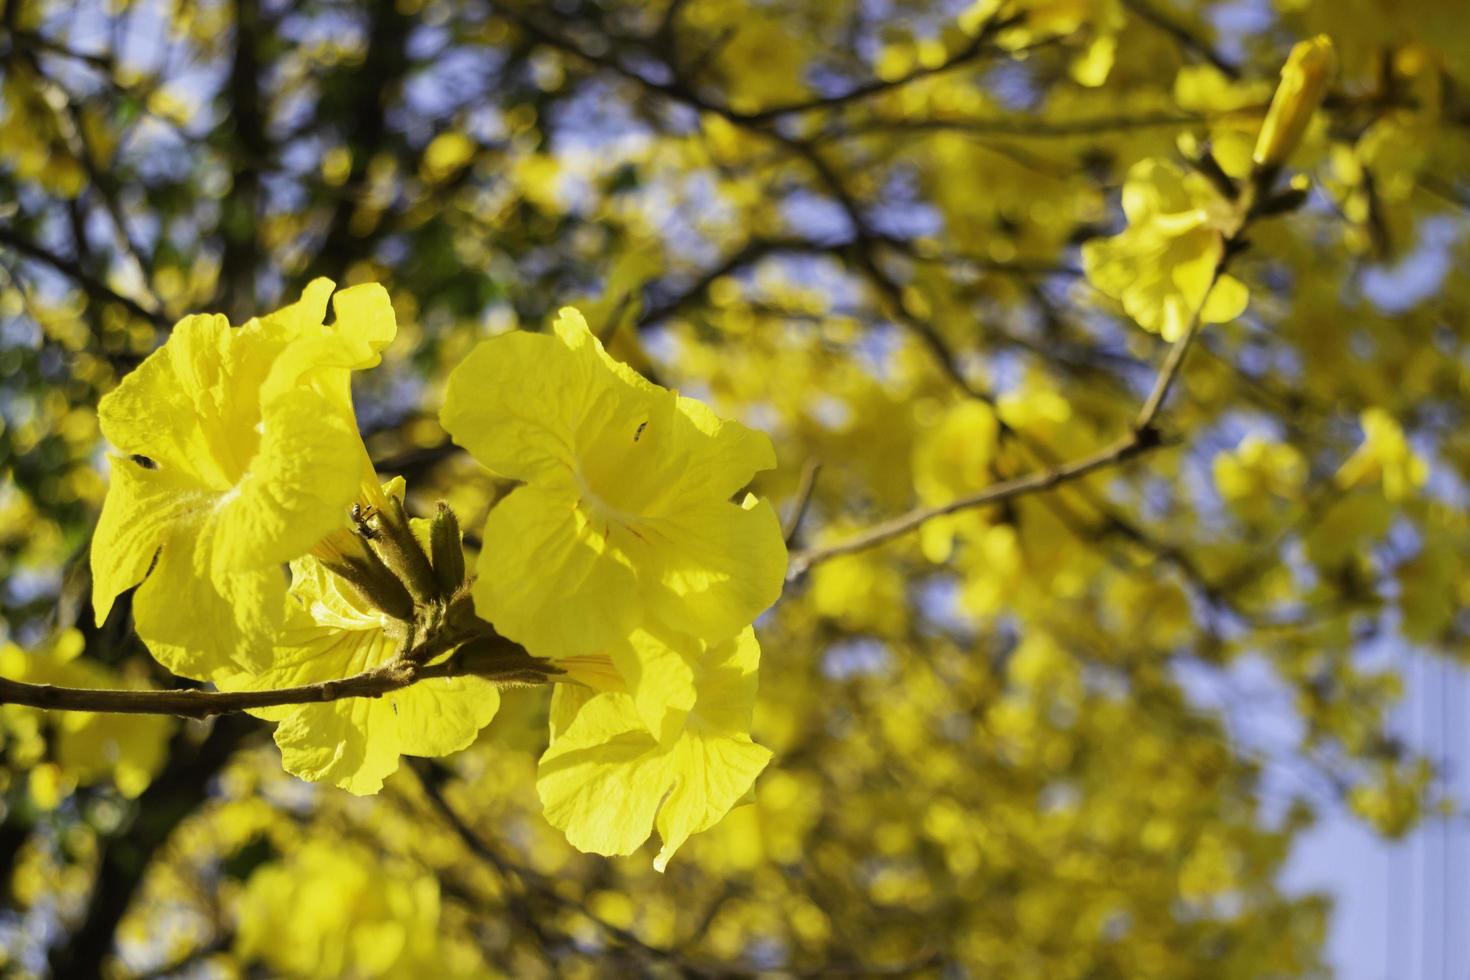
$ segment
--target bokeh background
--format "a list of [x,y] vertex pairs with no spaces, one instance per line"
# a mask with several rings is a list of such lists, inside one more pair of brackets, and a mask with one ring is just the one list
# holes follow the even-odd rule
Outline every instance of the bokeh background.
[[282,773],[266,725],[241,717],[200,724],[0,709],[0,956],[14,975],[564,976],[1451,977],[1470,969],[1466,685],[1467,401],[1470,36],[1459,0],[683,0],[532,3],[0,0],[0,675],[81,686],[176,686],[131,635],[125,602],[105,624],[90,621],[85,554],[107,479],[95,402],[189,311],[224,311],[235,323],[288,302],[311,277],[384,282],[399,314],[399,340],[355,392],[361,426],[380,471],[407,477],[412,510],[446,499],[475,528],[502,488],[449,445],[435,418],[445,375],[480,338],[543,325],[558,306],[577,304],[616,354],[649,376],[771,433],[782,465],[754,485],[790,518],[795,549],[818,549],[917,505],[936,504],[1090,451],[1128,429],[1167,349],[1086,280],[1080,244],[1122,229],[1121,185],[1140,159],[1211,160],[1239,172],[1292,43],[1322,31],[1336,42],[1341,70],[1288,170],[1311,180],[1304,204],[1257,227],[1232,270],[1252,291],[1246,314],[1203,334],[1164,413],[1162,447],[1063,488],[944,518],[879,547],[813,563],[757,626],[765,649],[755,737],[777,752],[753,799],[655,874],[650,851],[615,861],[578,854],[540,817],[533,772],[545,738],[545,692],[515,691],[476,745],[455,757],[409,764],[372,799],[302,783]]

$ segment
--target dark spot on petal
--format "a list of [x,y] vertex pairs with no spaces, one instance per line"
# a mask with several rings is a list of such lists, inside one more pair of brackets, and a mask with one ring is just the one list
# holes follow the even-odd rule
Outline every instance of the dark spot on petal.
[[646,421],[640,423],[635,432],[633,439],[634,443],[638,442],[642,435],[648,424]]
[[128,457],[134,463],[147,470],[158,470],[158,464],[150,458],[140,454],[133,454]]

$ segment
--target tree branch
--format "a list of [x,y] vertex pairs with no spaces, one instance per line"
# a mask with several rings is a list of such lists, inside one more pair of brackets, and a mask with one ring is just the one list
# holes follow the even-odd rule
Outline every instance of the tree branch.
[[1216,265],[1210,285],[1180,338],[1173,345],[1129,432],[1111,444],[1080,458],[1024,476],[998,482],[973,494],[933,506],[918,508],[890,519],[832,545],[800,551],[790,556],[787,580],[795,580],[818,562],[875,547],[911,532],[932,519],[970,509],[997,504],[1034,493],[1040,493],[1120,464],[1166,444],[1155,424],[1200,329],[1202,311],[1215,284],[1222,275],[1231,252],[1228,240],[1222,258]]
[[783,538],[788,547],[793,542],[813,498],[822,464],[815,458],[809,458],[803,466],[791,508],[783,524]]
[[1174,20],[1145,0],[1124,0],[1124,5],[1143,20],[1172,37],[1181,47],[1207,62],[1232,80],[1237,80],[1242,76],[1239,67],[1225,58],[1211,45],[1186,26]]
[[833,109],[901,88],[921,79],[945,73],[969,63],[985,52],[1008,53],[999,48],[990,49],[986,46],[996,30],[1005,24],[993,21],[988,24],[970,41],[943,61],[933,66],[920,66],[901,76],[890,80],[876,79],[860,84],[849,90],[832,96],[820,96],[791,102],[740,115],[747,124],[757,125],[773,121],[785,116],[819,110]]
[[8,248],[25,258],[44,264],[71,280],[86,293],[94,299],[116,303],[134,315],[161,328],[167,328],[173,325],[165,313],[144,306],[137,301],[119,293],[81,267],[77,262],[57,254],[19,234],[11,228],[0,225],[0,245]]
[[0,678],[0,704],[13,704],[51,710],[84,711],[129,714],[162,714],[201,719],[216,715],[284,705],[322,703],[358,697],[379,697],[432,677],[476,676],[509,683],[525,683],[557,671],[547,662],[531,657],[522,647],[495,636],[490,649],[464,650],[441,663],[425,666],[417,655],[434,641],[430,638],[404,656],[350,677],[279,689],[226,692],[188,689],[159,691],[69,688]]
[[726,971],[687,962],[675,951],[652,945],[630,931],[608,922],[597,915],[582,902],[555,887],[551,881],[534,869],[520,865],[505,857],[458,814],[445,797],[442,786],[450,773],[440,761],[426,758],[409,761],[432,808],[471,853],[490,864],[506,883],[518,882],[521,888],[550,903],[574,911],[589,920],[639,958],[671,967],[679,976],[691,978],[727,976]]
[[762,128],[790,116],[818,110],[833,109],[901,88],[915,81],[953,70],[988,52],[1015,54],[987,46],[995,32],[1006,26],[1010,21],[992,20],[972,39],[942,62],[932,66],[920,66],[894,80],[874,79],[835,95],[806,98],[751,112],[741,111],[723,103],[708,99],[693,90],[682,77],[677,65],[668,64],[674,81],[664,81],[644,76],[614,56],[589,51],[572,39],[545,27],[506,4],[492,2],[489,6],[535,41],[575,56],[593,65],[613,72],[641,86],[703,111],[716,113],[735,124],[750,128]]

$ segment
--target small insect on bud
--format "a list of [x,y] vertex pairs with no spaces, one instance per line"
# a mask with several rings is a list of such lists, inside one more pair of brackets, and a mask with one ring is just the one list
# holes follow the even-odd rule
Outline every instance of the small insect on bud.
[[463,585],[465,577],[465,565],[460,528],[456,516],[446,503],[441,501],[430,526],[430,561],[442,595],[451,596]]
[[1323,101],[1336,70],[1336,55],[1332,41],[1324,34],[1294,45],[1282,70],[1280,83],[1274,95],[1254,148],[1253,159],[1258,174],[1270,174],[1283,165],[1300,142],[1313,114]]

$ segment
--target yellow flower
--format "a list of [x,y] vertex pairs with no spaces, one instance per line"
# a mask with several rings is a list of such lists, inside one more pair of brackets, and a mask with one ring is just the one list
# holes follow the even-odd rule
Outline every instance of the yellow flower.
[[405,867],[385,865],[365,849],[337,840],[314,840],[288,856],[260,867],[252,874],[241,896],[234,950],[243,962],[262,962],[277,974],[306,978],[360,977],[365,978],[464,975],[463,954],[452,958],[439,942],[440,900],[437,882],[432,875]]
[[1380,482],[1384,497],[1391,502],[1405,501],[1426,483],[1429,472],[1428,463],[1415,452],[1397,421],[1385,410],[1373,406],[1359,416],[1364,435],[1364,442],[1340,468],[1334,478],[1339,488],[1348,489]]
[[538,657],[557,658],[604,652],[649,622],[704,640],[722,640],[749,623],[778,597],[787,557],[776,515],[768,502],[737,504],[730,500],[757,472],[775,465],[768,438],[734,421],[720,420],[704,405],[651,384],[607,355],[578,312],[568,308],[556,319],[554,336],[519,332],[485,341],[452,373],[441,420],[456,441],[496,474],[523,483],[490,511],[473,591],[478,613]]
[[1249,297],[1245,285],[1227,274],[1214,279],[1227,236],[1234,233],[1240,220],[1232,203],[1223,200],[1205,178],[1164,160],[1147,159],[1132,166],[1123,191],[1123,206],[1129,226],[1117,236],[1087,242],[1083,247],[1084,268],[1089,281],[1103,293],[1117,300],[1140,326],[1172,342],[1182,335],[1198,309],[1201,323],[1225,322],[1243,313]]
[[1281,516],[1283,505],[1299,498],[1308,474],[1306,461],[1298,450],[1289,444],[1269,441],[1254,434],[1244,438],[1234,449],[1220,452],[1213,458],[1212,469],[1215,484],[1226,503],[1246,521],[1261,522],[1274,515]]
[[[22,746],[41,736],[46,721],[54,725],[49,742],[49,754],[59,765],[54,771],[68,790],[78,785],[88,785],[111,779],[121,794],[132,799],[144,791],[165,762],[168,740],[176,724],[170,717],[84,712],[50,712],[10,704],[0,710],[0,729]],[[122,675],[102,664],[82,657],[85,642],[79,631],[68,629],[38,650],[26,651],[13,644],[0,645],[0,676],[30,683],[92,689],[146,689],[148,685],[139,677]],[[43,743],[34,741],[37,751]]]
[[1254,161],[1259,168],[1274,168],[1284,164],[1299,143],[1313,115],[1322,102],[1336,70],[1336,55],[1332,40],[1323,34],[1293,46],[1282,71],[1280,82],[1258,136],[1253,155]]
[[373,366],[396,329],[387,293],[375,283],[344,290],[333,299],[336,322],[322,325],[333,283],[320,278],[309,285],[298,303],[234,329],[219,315],[193,315],[180,321],[164,346],[152,354],[98,405],[102,432],[121,453],[112,459],[112,478],[91,549],[94,612],[102,622],[119,594],[141,582],[133,603],[137,631],[160,661],[176,673],[202,678],[231,662],[245,667],[262,663],[284,611],[285,583],[279,567],[348,522],[348,509],[365,479],[377,490],[352,412],[349,371]]
[[660,872],[687,837],[714,826],[750,789],[772,754],[749,737],[760,652],[753,630],[748,627],[734,639],[709,648],[695,642],[687,646],[698,698],[677,730],[660,739],[650,733],[632,696],[614,691],[598,693],[558,684],[552,711],[553,742],[539,761],[538,788],[546,816],[580,850],[607,855],[630,854],[643,844],[656,824],[663,845],[653,864]]
[[957,25],[964,33],[972,35],[1003,21],[1006,25],[996,33],[996,43],[1003,48],[1020,51],[1048,41],[1081,42],[1084,50],[1071,62],[1070,74],[1081,86],[1098,87],[1106,81],[1114,65],[1119,34],[1127,23],[1123,4],[1117,0],[976,0],[957,18]]
[[[475,676],[429,677],[377,698],[360,698],[259,709],[253,714],[279,723],[274,734],[286,770],[305,780],[328,782],[361,796],[379,792],[385,778],[397,769],[402,754],[439,758],[466,748],[495,715],[500,701],[495,683]],[[402,652],[406,626],[377,609],[313,556],[306,556],[291,562],[292,582],[286,620],[268,668],[251,671],[221,670],[213,678],[222,690],[272,690],[353,676],[391,661]],[[383,493],[401,498],[404,481],[398,479],[383,487]],[[413,530],[427,547],[428,521],[414,520]]]

